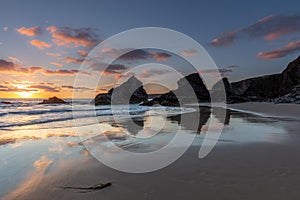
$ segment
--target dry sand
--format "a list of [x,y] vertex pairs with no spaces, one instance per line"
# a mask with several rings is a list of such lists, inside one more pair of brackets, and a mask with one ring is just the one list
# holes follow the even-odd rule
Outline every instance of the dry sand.
[[[104,166],[88,155],[84,154],[76,159],[62,162],[51,166],[52,169],[45,173],[40,184],[36,185],[32,188],[28,187],[24,190],[18,188],[19,193],[7,198],[12,199],[105,199],[109,200],[128,199],[132,200],[151,199],[186,199],[190,200],[195,199],[202,199],[211,200],[218,199],[227,200],[268,199],[279,200],[286,199],[291,200],[300,198],[300,159],[299,155],[300,149],[300,128],[298,119],[300,111],[299,105],[280,105],[260,103],[249,103],[243,104],[230,105],[231,108],[253,112],[258,112],[272,116],[293,118],[296,120],[287,120],[283,122],[292,138],[290,142],[285,144],[273,143],[255,143],[228,145],[217,145],[209,155],[203,159],[198,159],[199,146],[191,147],[181,158],[171,165],[161,170],[155,172],[144,174],[128,174],[119,172]],[[108,181],[112,182],[112,186],[99,191],[95,191],[87,193],[81,193],[77,190],[70,190],[57,188],[56,186],[88,186]]]

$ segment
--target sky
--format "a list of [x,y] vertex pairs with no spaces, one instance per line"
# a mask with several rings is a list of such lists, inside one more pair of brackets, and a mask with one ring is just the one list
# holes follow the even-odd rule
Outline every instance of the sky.
[[[167,87],[149,86],[145,87],[149,93],[157,93],[166,92],[166,88],[175,89],[178,77],[167,69],[161,67],[167,65],[184,74],[194,72],[189,64],[179,56],[165,51],[154,49],[144,49],[134,51],[119,58],[104,71],[101,67],[103,63],[96,63],[86,56],[101,42],[114,35],[130,29],[144,27],[161,27],[178,31],[192,38],[204,47],[219,68],[222,76],[226,76],[232,81],[237,81],[245,78],[281,72],[289,62],[299,56],[300,48],[300,2],[295,0],[251,1],[234,0],[222,1],[213,0],[205,1],[161,1],[155,0],[149,1],[133,0],[119,1],[109,0],[63,1],[1,0],[0,25],[0,98],[46,98],[52,96],[57,96],[63,98],[71,98],[75,92],[77,97],[84,98],[92,98],[96,93],[105,92],[115,85],[122,75],[139,65],[143,65],[137,76],[142,82],[151,80],[163,83]],[[115,49],[108,46],[101,54],[112,58],[123,49]],[[180,54],[189,57],[193,57],[198,53],[193,49],[185,49]],[[96,81],[100,74],[106,77],[94,89],[88,82]],[[89,72],[79,70],[81,63],[86,59],[89,63]],[[77,75],[86,77],[87,83],[73,84]],[[216,72],[203,69],[198,73],[213,76]]]

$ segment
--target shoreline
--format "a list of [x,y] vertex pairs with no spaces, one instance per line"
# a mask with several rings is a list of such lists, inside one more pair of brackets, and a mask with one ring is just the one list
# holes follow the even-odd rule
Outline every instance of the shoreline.
[[[300,104],[284,103],[277,104],[269,102],[243,102],[245,103],[226,104],[222,104],[218,105],[218,103],[217,102],[215,107],[225,108],[230,110],[235,111],[252,114],[259,116],[265,117],[276,118],[284,118],[291,119],[300,120]],[[186,104],[189,106],[205,106],[212,107],[210,103],[201,103],[197,104]]]
[[291,118],[296,120],[300,120],[300,105],[298,104],[278,104],[266,102],[247,102],[247,103],[227,104],[227,109],[248,113],[255,114],[266,117],[274,117],[279,118],[277,117],[286,118]]

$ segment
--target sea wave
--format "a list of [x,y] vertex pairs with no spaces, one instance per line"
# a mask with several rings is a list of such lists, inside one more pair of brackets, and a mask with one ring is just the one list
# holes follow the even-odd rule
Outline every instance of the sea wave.
[[162,113],[161,111],[164,111],[164,114],[171,115],[181,114],[184,112],[191,112],[191,110],[181,108],[171,107],[153,107],[141,106],[136,104],[130,105],[119,105],[111,107],[112,106],[95,106],[88,104],[77,103],[79,104],[65,105],[41,105],[33,104],[32,106],[24,107],[15,107],[15,105],[8,106],[2,107],[0,114],[0,130],[17,130],[24,129],[28,130],[34,127],[34,129],[45,128],[56,128],[68,126],[72,126],[75,124],[71,121],[80,119],[80,124],[82,125],[90,123],[93,121],[96,123],[100,120],[81,120],[81,119],[96,118],[108,116],[112,116],[125,119],[129,117],[131,118],[138,117],[143,117],[147,111],[151,110],[156,112],[151,112],[151,115],[158,115]]

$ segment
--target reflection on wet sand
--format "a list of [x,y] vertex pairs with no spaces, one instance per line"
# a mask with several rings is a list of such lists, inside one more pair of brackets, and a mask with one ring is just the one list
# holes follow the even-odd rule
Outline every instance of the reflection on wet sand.
[[[272,118],[262,117],[252,114],[229,110],[224,111],[224,108],[220,108],[200,107],[199,111],[200,117],[198,121],[197,117],[194,117],[195,113],[185,113],[185,114],[166,117],[162,116],[149,116],[146,112],[140,113],[144,115],[142,116],[115,122],[104,122],[99,124],[105,124],[112,127],[110,130],[106,130],[100,133],[106,135],[109,139],[116,140],[127,140],[129,135],[131,137],[147,138],[155,135],[159,132],[165,132],[176,131],[179,127],[188,130],[198,133],[204,133],[207,129],[207,124],[209,120],[217,119],[221,124],[222,120],[224,125],[229,125],[231,119],[241,119],[249,123],[273,123],[278,121],[278,119]],[[66,130],[62,130],[53,132],[53,130],[35,131],[30,130],[10,131],[1,131],[3,132],[0,136],[0,145],[15,144],[22,145],[20,142],[28,140],[41,140],[52,137],[78,137],[77,133],[70,129]],[[96,130],[91,130],[85,133],[80,133],[83,135],[88,135]],[[171,126],[176,123],[178,127]],[[183,115],[187,120],[182,120]],[[71,144],[68,146],[72,146],[75,144]]]
[[6,195],[3,199],[4,200],[6,200],[17,199],[21,197],[25,194],[27,194],[31,192],[37,188],[42,181],[46,171],[48,168],[53,162],[54,161],[50,159],[46,156],[41,156],[40,159],[35,161],[33,165],[34,169],[33,171],[28,174],[26,180],[21,184],[14,190]]
[[[128,151],[137,152],[135,153],[154,151],[161,148],[166,145],[171,141],[179,129],[185,134],[198,134],[200,139],[202,134],[206,134],[208,125],[215,126],[222,125],[222,120],[229,131],[225,130],[218,142],[223,142],[238,143],[246,141],[255,142],[259,141],[276,142],[282,140],[282,136],[284,132],[281,128],[268,123],[276,123],[278,119],[261,117],[251,114],[228,110],[221,108],[200,107],[199,113],[187,113],[179,115],[168,116],[164,115],[152,115],[146,111],[143,116],[136,117],[132,116],[132,118],[108,122],[101,122],[98,126],[90,125],[80,134],[90,137],[83,141],[83,143],[94,142],[99,145],[105,136],[116,145]],[[30,171],[23,182],[7,195],[5,199],[15,199],[23,193],[28,193],[42,182],[47,170],[51,171],[50,165],[55,162],[67,162],[70,149],[77,149],[73,155],[78,156],[78,154],[89,155],[89,152],[84,149],[80,142],[73,141],[69,139],[77,137],[77,133],[70,129],[54,129],[45,131],[13,131],[3,132],[0,136],[0,147],[5,148],[5,145],[10,144],[20,145],[20,141],[25,143],[26,140],[45,140],[50,139],[53,144],[46,146],[46,153],[40,154],[37,160],[30,160]],[[200,120],[196,120],[195,114],[200,114]],[[14,174],[12,171],[7,174]],[[99,132],[99,126],[102,128]],[[23,152],[20,156],[24,156]],[[36,145],[41,144],[37,142]]]
[[[63,138],[74,137],[78,137],[78,133],[77,133],[71,128],[68,128],[64,129],[60,129],[46,130],[48,129],[40,130],[27,130],[7,131],[1,131],[0,138],[0,146],[9,144],[13,144],[17,143],[21,146],[21,142],[31,140],[41,140],[49,138]],[[92,132],[89,131],[84,133],[79,133],[83,136],[88,135]]]
[[[178,115],[169,117],[168,119],[174,122],[176,122],[183,127],[188,130],[190,130],[192,126],[197,128],[192,131],[195,131],[196,133],[200,133],[203,126],[204,125],[206,124],[211,116],[211,108],[209,107],[201,107],[199,110],[200,117],[199,119],[194,117],[195,113],[188,113],[184,114],[188,120],[182,120],[182,115]],[[194,120],[196,119],[197,121]],[[196,123],[196,127],[195,125]]]
[[[184,131],[183,134],[210,134],[209,130],[212,131],[219,130],[225,124],[225,133],[230,124],[232,119],[241,120],[247,122],[260,124],[264,127],[264,123],[269,122],[269,123],[276,122],[276,120],[262,117],[247,113],[242,113],[217,107],[215,108],[204,106],[199,108],[199,113],[193,112],[168,116],[160,115],[151,115],[151,113],[145,112],[143,116],[135,117],[112,122],[106,122],[100,123],[100,127],[105,125],[106,129],[110,128],[85,141],[84,144],[91,145],[95,145],[104,144],[110,146],[110,142],[119,147],[125,150],[138,153],[154,151],[160,149],[169,143],[179,131]],[[220,141],[235,141],[230,138],[228,139],[220,138]],[[259,134],[256,138],[262,138]],[[196,117],[200,115],[200,119]],[[259,125],[256,129],[260,129]]]

